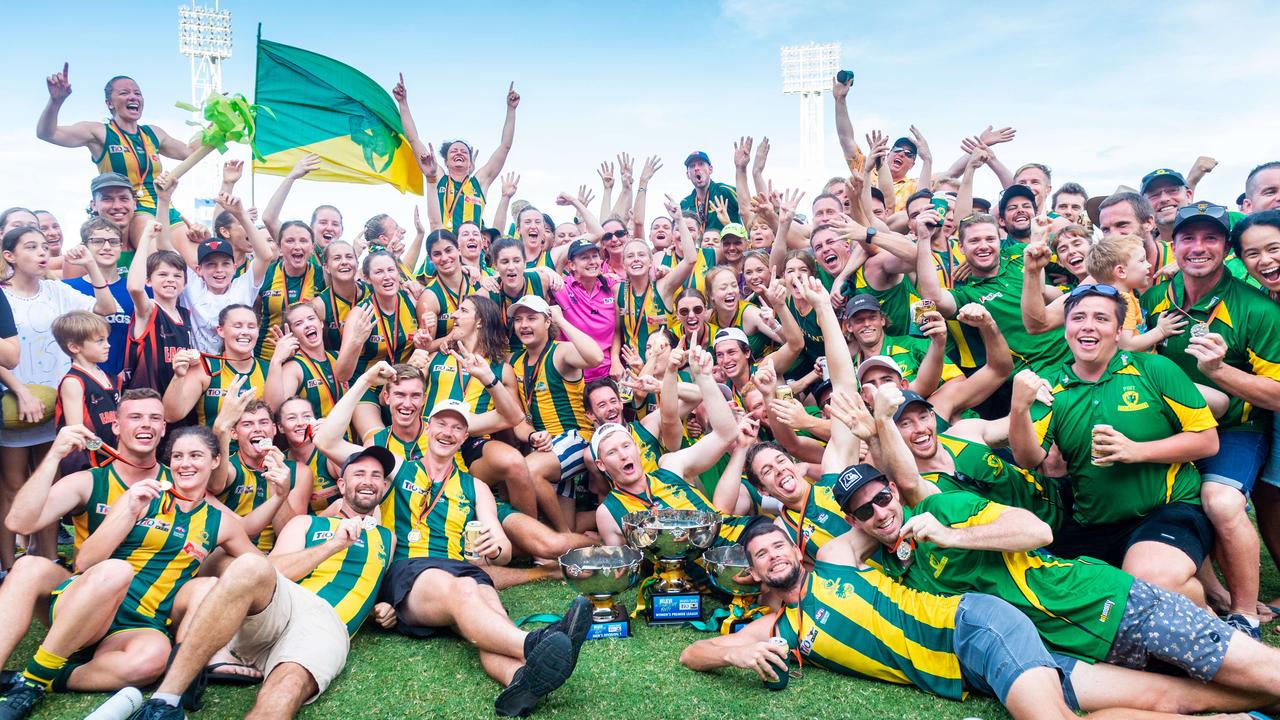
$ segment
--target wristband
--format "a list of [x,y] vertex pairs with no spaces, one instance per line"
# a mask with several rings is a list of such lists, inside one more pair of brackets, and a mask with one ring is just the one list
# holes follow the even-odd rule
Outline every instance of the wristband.
[[491,389],[495,387],[499,382],[499,378],[495,375],[494,379],[491,382],[483,384],[483,388],[487,390],[487,389]]
[[89,281],[90,286],[94,289],[106,289],[110,287],[110,284],[96,285]]

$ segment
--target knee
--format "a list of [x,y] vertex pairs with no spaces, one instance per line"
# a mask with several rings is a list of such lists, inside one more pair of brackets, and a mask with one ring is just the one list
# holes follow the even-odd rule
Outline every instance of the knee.
[[1214,483],[1206,483],[1203,487],[1201,494],[1201,500],[1205,511],[1215,526],[1235,523],[1245,517],[1245,496],[1237,489]]
[[126,660],[120,664],[122,678],[126,684],[134,686],[144,686],[152,684],[161,678],[166,671],[171,650],[170,645],[166,642],[137,643],[137,647],[130,647],[125,654]]
[[241,556],[234,559],[227,567],[219,579],[219,583],[227,583],[232,587],[244,589],[248,588],[263,587],[274,588],[275,568],[264,556],[255,553]]
[[114,595],[126,592],[134,576],[133,568],[127,561],[120,559],[109,559],[96,564],[81,576],[80,581],[89,583],[90,587],[97,593]]
[[498,447],[495,453],[495,463],[504,480],[509,484],[513,482],[524,483],[528,481],[530,472],[524,457],[513,447],[504,443],[497,443]]
[[479,585],[474,579],[467,577],[463,577],[454,579],[452,590],[449,595],[456,598],[459,604],[468,605],[479,601]]

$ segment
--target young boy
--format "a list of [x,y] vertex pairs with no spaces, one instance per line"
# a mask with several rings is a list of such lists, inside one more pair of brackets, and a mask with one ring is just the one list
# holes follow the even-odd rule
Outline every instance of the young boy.
[[[56,425],[59,430],[67,425],[84,425],[105,444],[114,447],[117,439],[113,428],[119,396],[112,379],[100,367],[110,352],[110,325],[102,317],[87,311],[72,311],[55,319],[51,329],[58,346],[72,358],[72,366],[59,383],[55,414]],[[71,454],[62,461],[61,469],[64,475],[105,464],[110,458],[101,451],[83,450]]]
[[[116,312],[105,317],[110,327],[110,353],[99,366],[110,377],[114,378],[120,375],[124,366],[128,331],[135,304],[126,288],[126,283],[118,266],[123,246],[123,236],[119,227],[103,217],[94,217],[81,226],[80,235],[83,244],[101,270],[106,284],[117,304]],[[85,295],[92,296],[95,289],[87,276],[63,281]]]
[[140,237],[128,276],[128,291],[132,300],[133,316],[128,339],[125,367],[121,385],[123,389],[148,388],[163,392],[173,378],[172,364],[174,356],[179,350],[192,348],[191,323],[187,309],[178,303],[186,284],[186,263],[178,253],[168,250],[153,251],[159,224],[150,222]]
[[1149,351],[1159,342],[1174,334],[1180,334],[1186,322],[1185,318],[1175,313],[1164,313],[1155,329],[1143,332],[1146,322],[1136,295],[1151,286],[1151,270],[1142,239],[1133,235],[1116,235],[1102,238],[1093,244],[1084,261],[1092,282],[1111,285],[1120,291],[1126,302],[1126,311],[1119,344],[1122,350]]

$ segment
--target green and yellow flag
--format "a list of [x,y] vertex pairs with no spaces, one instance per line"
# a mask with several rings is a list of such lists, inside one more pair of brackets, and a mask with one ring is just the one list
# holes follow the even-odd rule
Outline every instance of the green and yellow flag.
[[264,158],[253,163],[254,171],[276,175],[287,175],[299,159],[312,152],[322,157],[321,167],[307,175],[308,179],[373,184],[386,181],[403,192],[423,193],[423,177],[400,121],[395,100],[374,81],[356,69],[319,54],[258,38],[255,103],[270,109],[274,118],[265,113],[258,118],[254,145]]

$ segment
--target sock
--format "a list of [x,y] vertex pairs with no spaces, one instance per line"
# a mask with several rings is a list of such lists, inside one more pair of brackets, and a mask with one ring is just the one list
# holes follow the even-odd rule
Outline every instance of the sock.
[[161,701],[170,706],[177,707],[180,701],[180,696],[175,694],[155,692],[151,697],[151,699]]
[[37,685],[48,691],[59,672],[67,662],[67,658],[58,656],[48,651],[42,645],[37,650],[35,654],[28,664],[23,674],[24,679],[31,685]]

